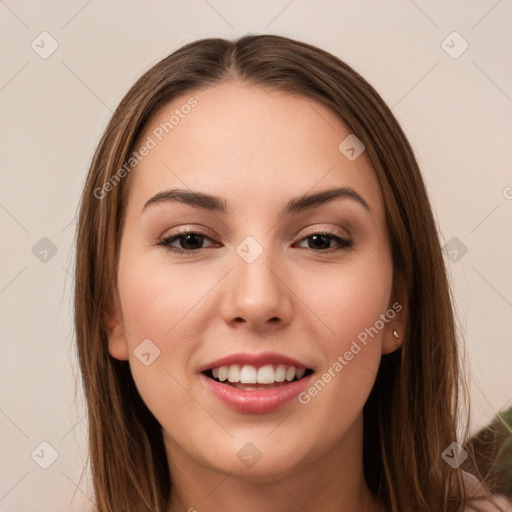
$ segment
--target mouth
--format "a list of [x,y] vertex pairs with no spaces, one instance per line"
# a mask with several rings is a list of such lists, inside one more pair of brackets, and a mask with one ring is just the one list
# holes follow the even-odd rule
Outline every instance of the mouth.
[[298,397],[310,383],[314,370],[300,362],[283,354],[270,353],[254,354],[232,354],[202,367],[199,374],[207,392],[231,410],[243,414],[268,414],[276,412],[293,403],[294,399],[298,405]]
[[245,391],[253,391],[279,388],[306,378],[313,373],[313,369],[282,364],[268,364],[261,366],[256,366],[245,364],[234,364],[227,366],[220,366],[201,372],[207,377],[218,383]]

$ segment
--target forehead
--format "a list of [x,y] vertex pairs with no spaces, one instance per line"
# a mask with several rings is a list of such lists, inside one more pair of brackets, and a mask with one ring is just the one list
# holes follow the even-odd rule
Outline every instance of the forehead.
[[147,142],[153,147],[139,162],[134,169],[129,204],[136,203],[139,210],[150,196],[167,188],[176,187],[192,189],[251,203],[248,207],[258,208],[274,200],[277,207],[282,205],[282,199],[337,186],[350,186],[362,194],[378,213],[382,208],[381,192],[375,174],[364,153],[354,161],[349,161],[337,148],[352,132],[328,107],[306,97],[268,88],[236,82],[228,82],[221,85],[183,95],[162,108],[148,123],[136,149]]

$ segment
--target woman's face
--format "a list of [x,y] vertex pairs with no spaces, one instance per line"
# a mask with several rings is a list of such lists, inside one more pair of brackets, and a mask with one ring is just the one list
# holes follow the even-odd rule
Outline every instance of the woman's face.
[[360,454],[362,409],[372,387],[382,355],[399,347],[394,334],[401,307],[392,291],[393,268],[380,187],[363,150],[350,137],[351,133],[328,108],[305,98],[245,84],[231,82],[178,98],[152,118],[137,147],[139,162],[132,172],[118,267],[118,306],[110,321],[109,352],[115,358],[128,360],[140,395],[163,428],[165,443],[174,465],[188,461],[217,471],[260,478],[284,476],[330,455]]

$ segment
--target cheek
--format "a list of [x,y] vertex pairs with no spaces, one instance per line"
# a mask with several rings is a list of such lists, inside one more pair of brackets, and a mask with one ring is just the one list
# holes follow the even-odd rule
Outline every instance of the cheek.
[[317,274],[315,280],[320,286],[298,290],[297,294],[308,297],[307,304],[320,321],[322,335],[316,337],[321,352],[325,355],[324,362],[301,401],[305,405],[312,408],[329,423],[328,417],[335,418],[340,422],[346,422],[348,418],[354,418],[362,408],[372,388],[380,363],[382,352],[382,338],[392,316],[386,316],[390,303],[392,284],[392,270],[391,261],[385,255],[376,253],[369,258],[358,260],[339,268],[335,272],[327,267]]
[[173,331],[178,332],[186,322],[187,326],[199,324],[190,321],[198,318],[201,310],[201,303],[218,280],[214,275],[206,273],[199,273],[202,277],[198,279],[188,271],[184,271],[180,265],[168,265],[164,263],[145,260],[141,258],[126,259],[126,264],[120,263],[118,279],[124,319],[130,342],[137,342],[133,338],[133,334],[156,340],[181,339],[172,335]]
[[148,407],[157,417],[161,423],[169,410],[177,410],[184,414],[192,414],[194,406],[181,385],[187,386],[187,365],[191,354],[200,342],[201,338],[199,334],[205,323],[200,321],[201,313],[201,300],[218,280],[211,275],[204,275],[205,279],[194,279],[178,265],[174,267],[139,257],[126,251],[124,259],[119,264],[118,280],[124,321],[125,340],[128,348],[130,368],[139,393]]
[[[391,297],[392,281],[392,270],[391,263],[386,261],[385,255],[377,264],[379,258],[370,257],[364,261],[354,261],[333,270],[327,266],[315,275],[313,280],[311,275],[296,292],[300,297],[306,297],[307,304],[325,326],[327,334],[324,339],[326,353],[331,354],[342,350],[367,329],[371,328],[388,309]],[[317,286],[310,285],[317,282]],[[374,336],[376,340],[381,336]]]

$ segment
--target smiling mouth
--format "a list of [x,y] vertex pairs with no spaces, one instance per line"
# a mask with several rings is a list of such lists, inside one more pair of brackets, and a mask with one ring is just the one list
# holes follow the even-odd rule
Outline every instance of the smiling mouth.
[[245,365],[233,364],[235,365],[223,366],[204,371],[203,374],[215,381],[228,386],[245,390],[260,390],[278,388],[302,379],[313,373],[312,369],[301,368],[288,365],[278,364],[268,364],[260,367],[249,365]]

